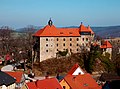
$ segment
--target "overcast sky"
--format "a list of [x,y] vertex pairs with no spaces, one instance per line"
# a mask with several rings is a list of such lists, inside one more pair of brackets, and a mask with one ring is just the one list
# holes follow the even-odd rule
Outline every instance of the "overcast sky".
[[82,21],[84,23],[82,24],[93,26],[109,26],[120,25],[120,0],[0,0],[0,27],[4,25],[7,26],[9,26],[15,28],[24,27],[28,25],[43,26],[45,26],[51,17],[55,26],[79,26]]

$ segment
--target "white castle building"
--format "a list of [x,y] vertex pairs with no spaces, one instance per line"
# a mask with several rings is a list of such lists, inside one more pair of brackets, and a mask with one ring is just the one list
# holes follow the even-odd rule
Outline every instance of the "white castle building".
[[76,53],[80,52],[80,46],[90,47],[88,46],[90,46],[90,42],[94,39],[94,33],[90,27],[91,26],[86,27],[81,23],[79,27],[77,28],[56,28],[53,24],[52,20],[51,19],[48,21],[48,25],[47,25],[43,28],[37,31],[33,36],[33,37],[35,41],[35,45],[33,46],[34,54],[34,58],[37,59],[35,58],[39,59],[40,62],[49,58],[53,58],[57,56],[55,55],[60,51],[67,51],[69,53]]

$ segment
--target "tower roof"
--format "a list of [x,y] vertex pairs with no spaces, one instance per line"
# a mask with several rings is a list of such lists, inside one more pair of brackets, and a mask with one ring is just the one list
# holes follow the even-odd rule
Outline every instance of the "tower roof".
[[93,30],[91,29],[89,25],[88,25],[87,29],[92,33],[90,34],[94,34]]
[[92,32],[88,29],[81,23],[80,28],[79,26],[80,32]]

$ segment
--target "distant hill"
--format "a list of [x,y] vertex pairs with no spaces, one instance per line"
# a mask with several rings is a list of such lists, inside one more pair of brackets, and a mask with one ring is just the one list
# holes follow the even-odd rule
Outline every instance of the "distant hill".
[[42,26],[35,26],[31,25],[29,26],[17,29],[16,30],[16,31],[21,33],[25,33],[30,31],[35,32],[40,29],[44,27]]
[[[103,38],[114,37],[120,37],[120,26],[107,26],[105,27],[91,27],[92,29],[96,34],[97,35]],[[16,31],[20,32],[24,32],[22,33],[27,32],[31,29],[28,28],[33,28],[33,30],[31,31],[35,32],[40,29],[44,27],[42,26],[27,26],[29,27],[19,28],[21,29],[16,29]],[[65,28],[78,28],[78,26],[69,26],[67,27],[62,27]],[[60,26],[59,28],[61,28]]]
[[91,27],[94,32],[99,36],[104,38],[115,37],[120,37],[120,26],[110,26],[106,27]]

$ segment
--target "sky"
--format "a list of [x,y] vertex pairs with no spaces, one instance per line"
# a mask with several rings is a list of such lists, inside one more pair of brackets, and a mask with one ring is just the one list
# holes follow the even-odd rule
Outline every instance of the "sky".
[[29,25],[41,26],[45,26],[50,18],[52,19],[54,25],[58,27],[69,26],[79,26],[82,21],[84,25],[97,26],[111,26],[120,25],[120,0],[0,0],[0,27],[3,26],[8,26],[16,29],[17,28],[25,27]]

